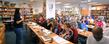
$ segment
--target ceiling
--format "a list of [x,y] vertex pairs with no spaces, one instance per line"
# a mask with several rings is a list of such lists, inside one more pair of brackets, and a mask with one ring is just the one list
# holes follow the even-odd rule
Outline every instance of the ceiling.
[[[86,7],[84,6],[91,4],[89,5],[93,5],[97,4],[95,5],[100,4],[109,4],[109,0],[55,0],[56,2],[56,9],[61,8],[62,8],[67,5],[67,7],[70,6],[75,6],[73,7],[78,6],[79,6]],[[41,10],[43,6],[42,7],[43,3],[43,0],[32,0],[33,2],[33,8],[38,9],[36,10]],[[31,1],[29,0],[4,0],[2,1],[6,1],[15,2],[19,7],[20,5],[18,4],[25,3],[29,3]]]
[[79,3],[80,4],[83,2],[95,2],[103,4],[109,4],[109,0],[56,0],[56,2],[62,2],[64,5],[66,3],[77,4]]
[[[72,5],[76,5],[86,3],[87,1],[91,1],[87,3],[93,4],[97,3],[95,4],[109,4],[109,0],[54,0],[57,2],[55,3],[59,2],[61,3],[56,4],[56,6],[60,5],[61,6],[66,5],[64,4],[69,5],[67,4]],[[2,0],[5,1],[16,2],[17,4],[25,2],[23,3],[29,3],[31,1],[29,0]],[[31,0],[33,1],[33,5],[36,6],[40,6],[41,3],[42,5],[43,0]]]

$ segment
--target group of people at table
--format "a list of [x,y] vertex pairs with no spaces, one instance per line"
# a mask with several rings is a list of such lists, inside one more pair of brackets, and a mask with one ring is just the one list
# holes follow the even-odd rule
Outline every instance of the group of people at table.
[[[94,35],[90,35],[93,37],[88,36],[87,39],[87,44],[109,44],[107,41],[109,39],[104,38],[103,33],[104,26],[105,28],[106,26],[105,20],[104,22],[102,19],[98,18],[99,19],[94,19],[94,17],[92,16],[83,16],[79,21],[77,17],[78,16],[56,16],[56,17],[54,20],[53,18],[49,19],[46,20],[44,16],[42,15],[40,15],[40,17],[36,19],[35,18],[35,22],[49,30],[55,33],[65,39],[70,41],[74,43],[78,43],[78,33],[79,35],[78,30],[88,31],[92,33]],[[88,29],[91,28],[91,30]],[[98,42],[101,41],[103,42]],[[106,41],[103,41],[104,40]]]
[[[39,16],[39,17],[35,19],[35,22],[42,26],[43,27],[44,27],[49,30],[64,38],[65,39],[70,41],[74,43],[78,43],[78,36],[79,32],[78,34],[78,29],[88,31],[88,30],[92,32],[93,35],[89,36],[88,36],[87,40],[87,44],[109,44],[108,42],[109,38],[108,40],[109,36],[108,38],[109,33],[108,35],[109,31],[107,27],[106,29],[106,25],[105,21],[101,20],[100,18],[96,19],[95,18],[91,16],[87,16],[80,18],[79,18],[76,16],[65,16],[61,15],[63,16],[58,15],[57,14],[55,19],[51,18],[52,19],[47,19],[42,15]],[[21,36],[19,35],[23,32],[19,32],[24,29],[21,27],[23,27],[22,23],[23,25],[22,21],[25,19],[21,18],[21,16],[19,10],[21,9],[16,9],[16,11],[14,16],[14,20],[16,35],[17,35],[16,44],[20,44],[19,41],[20,43]],[[91,27],[93,29],[90,30],[87,28]]]

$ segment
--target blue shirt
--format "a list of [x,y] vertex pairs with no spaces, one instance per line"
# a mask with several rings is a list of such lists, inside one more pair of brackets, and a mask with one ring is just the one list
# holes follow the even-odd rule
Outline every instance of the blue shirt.
[[85,28],[87,32],[88,30],[88,28],[85,23],[81,23],[81,29],[84,29]]
[[89,23],[90,22],[86,20],[85,22],[87,26]]

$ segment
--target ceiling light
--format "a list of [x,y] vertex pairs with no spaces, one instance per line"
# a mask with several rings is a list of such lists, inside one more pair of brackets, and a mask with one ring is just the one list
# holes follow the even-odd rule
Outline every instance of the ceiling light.
[[72,6],[64,6],[64,8],[72,8]]
[[95,2],[90,2],[87,4],[92,5],[103,5],[101,3]]
[[96,7],[92,7],[91,10],[96,10]]
[[61,4],[61,2],[56,2],[56,4]]
[[89,2],[88,4],[94,5],[92,4],[97,4],[97,2]]
[[81,1],[81,3],[87,3],[89,1]]
[[70,3],[65,3],[67,4],[63,4],[66,5],[70,5]]
[[30,2],[35,2],[35,0],[30,0]]

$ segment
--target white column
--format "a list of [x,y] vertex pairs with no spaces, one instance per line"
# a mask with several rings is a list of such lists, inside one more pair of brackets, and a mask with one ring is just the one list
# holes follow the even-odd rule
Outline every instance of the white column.
[[92,8],[90,4],[89,6],[89,15],[91,15],[91,8]]
[[55,0],[46,0],[46,19],[54,18],[55,20]]

